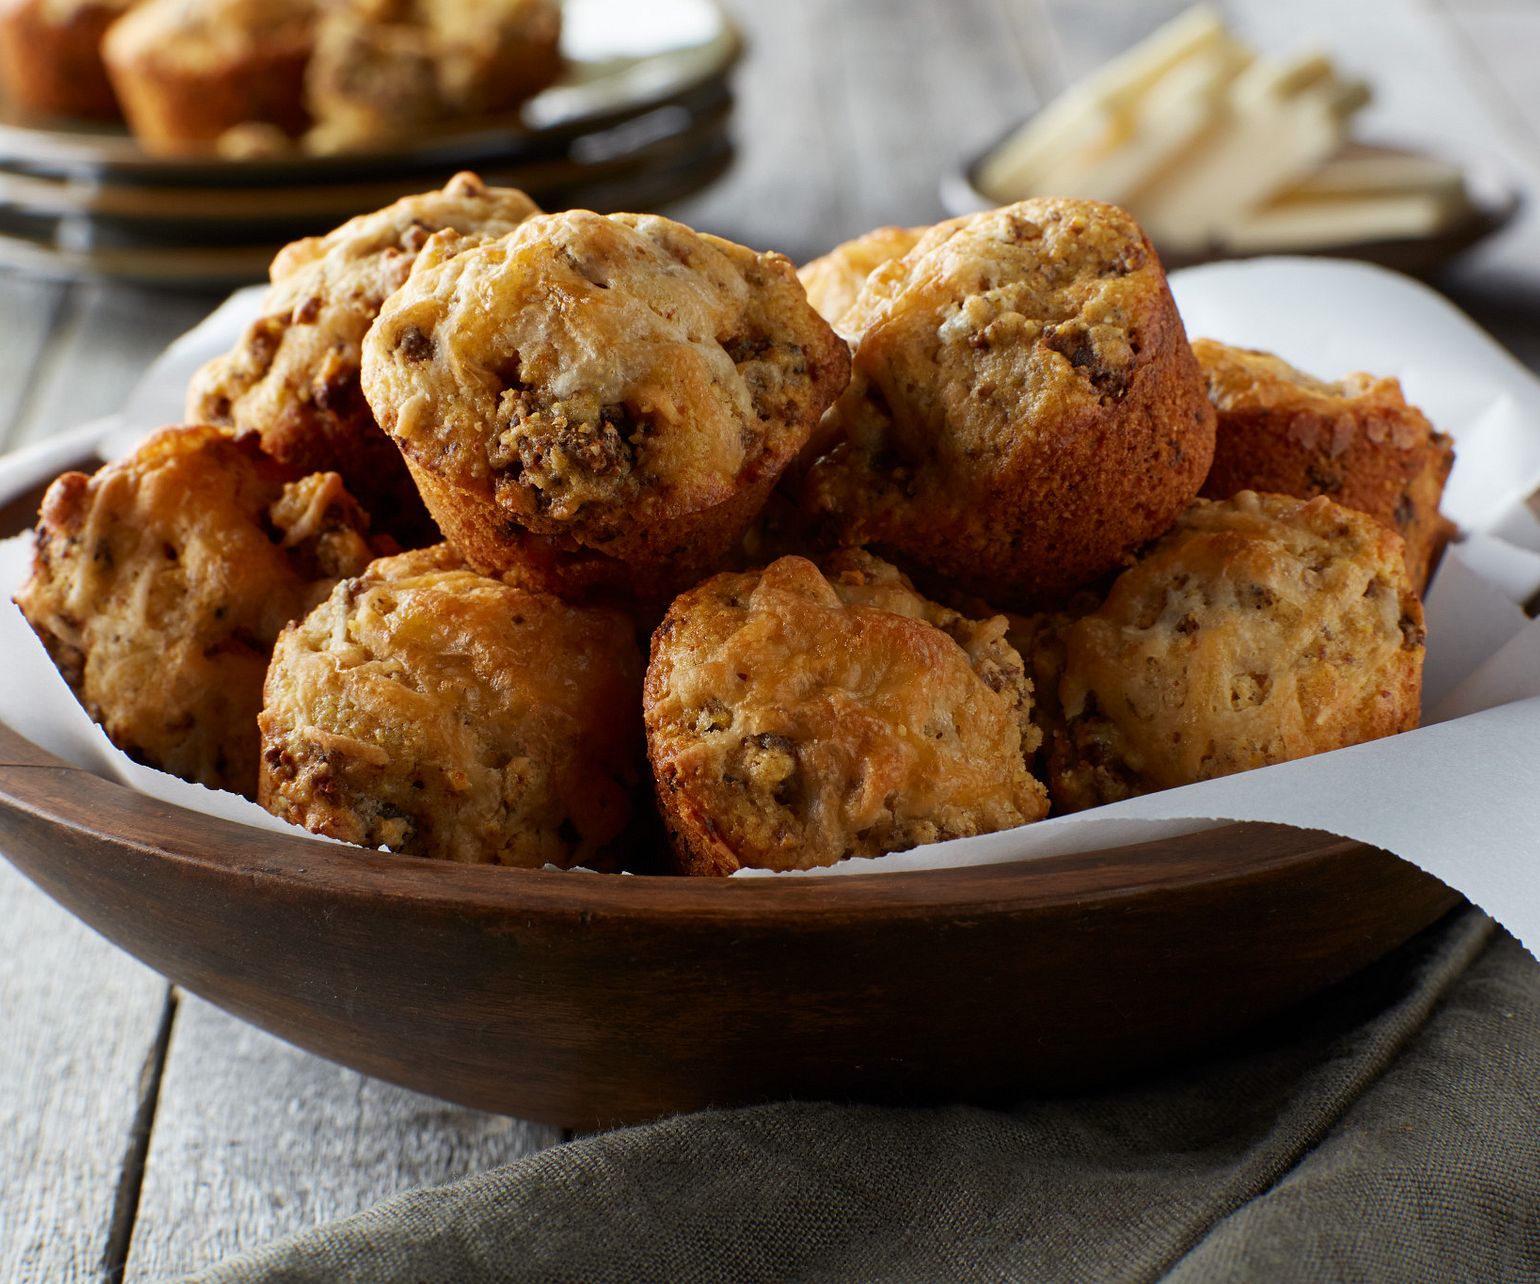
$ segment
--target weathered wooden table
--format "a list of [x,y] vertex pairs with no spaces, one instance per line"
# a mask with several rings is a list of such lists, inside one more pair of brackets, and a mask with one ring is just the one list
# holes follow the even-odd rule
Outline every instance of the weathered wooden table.
[[[562,1142],[552,1129],[459,1109],[355,1074],[283,1044],[169,985],[65,914],[0,861],[0,1277],[8,1280],[161,1279],[424,1184],[443,1182]],[[694,225],[801,260],[873,225],[940,218],[937,176],[1000,133],[1070,79],[1143,34],[1180,4],[1106,0],[735,0],[753,50],[739,78],[738,161],[724,182],[671,212]],[[1439,283],[1530,364],[1540,369],[1540,78],[1540,8],[1530,0],[1385,0],[1369,2],[1237,0],[1228,6],[1237,26],[1271,49],[1322,45],[1373,80],[1378,95],[1368,123],[1388,134],[1498,158],[1527,189],[1532,205],[1508,233],[1462,262]],[[208,296],[0,279],[0,448],[12,448],[112,411],[153,356],[216,302]]]

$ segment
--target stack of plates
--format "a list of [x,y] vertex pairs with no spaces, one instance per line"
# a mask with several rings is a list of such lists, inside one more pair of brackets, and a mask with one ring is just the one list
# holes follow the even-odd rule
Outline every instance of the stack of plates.
[[726,126],[732,99],[727,75],[743,50],[737,30],[712,0],[566,0],[562,49],[569,65],[562,80],[525,104],[517,116],[477,120],[372,152],[253,160],[164,158],[148,155],[121,126],[31,121],[0,115],[0,266],[56,277],[100,277],[195,286],[223,285],[262,277],[276,247],[413,192],[438,186],[458,168],[473,168],[490,182],[523,188],[546,208],[644,209],[699,189],[723,172],[732,154]]

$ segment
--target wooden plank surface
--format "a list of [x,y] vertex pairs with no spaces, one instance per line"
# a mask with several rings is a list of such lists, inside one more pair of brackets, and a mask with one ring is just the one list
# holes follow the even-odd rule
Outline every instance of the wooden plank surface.
[[8,449],[116,411],[150,360],[173,339],[206,314],[216,300],[207,295],[96,285],[72,286],[57,317],[48,346],[35,366],[33,386],[7,434]]
[[133,1201],[135,1128],[159,1062],[158,1042],[169,989],[161,978],[116,949],[47,898],[7,863],[0,862],[0,1016],[6,1036],[0,1040],[0,1281],[85,1281],[109,1277],[125,1253]]
[[562,1140],[555,1130],[455,1107],[354,1073],[289,1046],[192,996],[182,996],[172,1036],[125,1278],[148,1282],[195,1269],[296,1230],[356,1212],[401,1191],[447,1181],[517,1159]]

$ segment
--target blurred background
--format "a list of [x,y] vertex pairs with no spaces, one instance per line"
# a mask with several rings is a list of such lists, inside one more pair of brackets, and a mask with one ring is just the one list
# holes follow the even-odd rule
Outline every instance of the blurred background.
[[[1540,77],[1540,7],[1531,0],[1230,0],[1196,9],[1178,0],[566,0],[561,58],[498,101],[465,89],[417,92],[407,105],[349,92],[349,76],[407,54],[379,46],[367,21],[342,33],[331,102],[312,104],[309,133],[289,124],[215,122],[218,80],[200,87],[190,116],[208,136],[186,139],[128,95],[168,74],[153,58],[166,30],[140,20],[188,5],[146,0],[119,27],[149,26],[121,47],[113,75],[131,122],[71,117],[22,101],[21,74],[46,46],[16,22],[56,0],[0,2],[0,70],[10,91],[0,129],[0,446],[10,447],[113,410],[144,365],[237,283],[258,279],[278,244],[441,182],[461,166],[531,190],[547,208],[660,209],[693,225],[801,262],[880,224],[914,225],[1037,192],[1100,196],[1129,204],[1173,266],[1218,255],[1304,250],[1370,258],[1428,277],[1533,366],[1540,367]],[[65,0],[65,12],[105,6],[113,19],[129,0]],[[270,0],[274,24],[302,0]],[[486,74],[508,86],[516,75],[504,62]],[[227,3],[209,0],[207,21],[217,28]]]

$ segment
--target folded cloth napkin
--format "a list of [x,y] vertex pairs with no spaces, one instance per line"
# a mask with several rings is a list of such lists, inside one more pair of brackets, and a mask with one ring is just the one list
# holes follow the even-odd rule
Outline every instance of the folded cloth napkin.
[[997,1110],[792,1103],[691,1115],[586,1138],[452,1185],[409,1193],[339,1223],[301,1234],[195,1276],[203,1282],[804,1279],[1219,1280],[1540,1280],[1540,967],[1478,911],[1461,910],[1361,976],[1227,1053],[1133,1087]]

